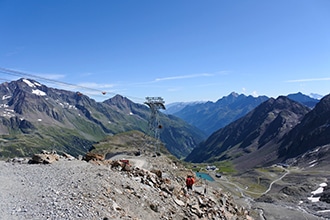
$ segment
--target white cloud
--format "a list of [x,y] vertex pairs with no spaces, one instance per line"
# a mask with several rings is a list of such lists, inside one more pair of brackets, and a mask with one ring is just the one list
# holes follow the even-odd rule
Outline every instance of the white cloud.
[[248,94],[253,96],[254,97],[258,97],[259,95],[257,91],[255,90],[250,93],[250,91],[249,93],[245,87],[242,88],[242,93],[248,95]]
[[[19,70],[19,68],[11,69],[4,68],[0,67],[0,71],[5,74],[7,74],[13,76],[18,76],[14,78],[29,78],[37,80],[54,81],[58,79],[63,78],[66,76],[62,74],[58,74],[40,73],[30,73],[23,71]],[[15,80],[17,79],[12,79]]]
[[170,88],[166,91],[171,92],[176,92],[182,90],[182,88],[181,87],[178,87],[174,88]]
[[79,83],[78,86],[79,87],[93,88],[97,89],[108,88],[112,88],[116,85],[112,84],[104,84],[92,83],[89,82],[85,83]]
[[200,74],[196,74],[186,75],[176,76],[170,77],[156,78],[155,81],[161,81],[174,80],[185,79],[192,78],[203,77],[207,77],[214,76],[214,74],[206,73],[202,73]]
[[311,78],[307,79],[302,79],[290,80],[284,81],[290,83],[300,82],[304,82],[319,81],[329,81],[330,79],[330,78]]
[[65,77],[65,75],[61,74],[36,74],[37,78],[37,81],[39,76],[41,79],[56,80],[60,79]]
[[85,77],[87,76],[91,76],[94,75],[94,74],[90,72],[88,72],[80,74]]
[[216,83],[211,83],[196,85],[194,85],[194,88],[201,87],[199,88],[205,87],[220,86],[224,84],[221,82],[214,82]]
[[257,92],[258,91],[253,91],[251,95],[254,97],[258,97],[259,96]]

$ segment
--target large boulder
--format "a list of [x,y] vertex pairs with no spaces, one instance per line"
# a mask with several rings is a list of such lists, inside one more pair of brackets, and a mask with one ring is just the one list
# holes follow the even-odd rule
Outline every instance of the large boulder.
[[50,164],[54,162],[59,160],[59,155],[55,152],[44,152],[46,151],[42,152],[43,153],[33,155],[29,163],[34,164],[40,164],[38,163],[46,164]]
[[94,153],[88,152],[83,158],[83,160],[88,161],[86,162],[93,161],[103,161],[105,158],[105,156],[101,154]]

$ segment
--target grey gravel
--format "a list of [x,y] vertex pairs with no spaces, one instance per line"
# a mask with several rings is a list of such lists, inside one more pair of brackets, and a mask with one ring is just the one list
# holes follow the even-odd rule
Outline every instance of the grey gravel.
[[8,163],[0,160],[0,219],[106,219],[126,219],[117,214],[121,214],[113,208],[116,203],[113,195],[119,191],[115,189],[114,185],[120,185],[120,173],[112,172],[105,166],[97,166],[83,161],[75,160],[71,161],[67,160],[61,160],[55,163],[48,164]]

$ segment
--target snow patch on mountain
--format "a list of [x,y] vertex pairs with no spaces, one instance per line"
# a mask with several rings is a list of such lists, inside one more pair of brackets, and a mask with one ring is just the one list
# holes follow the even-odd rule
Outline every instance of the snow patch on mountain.
[[33,88],[37,87],[36,86],[35,84],[26,79],[23,79],[23,83],[24,82],[29,86]]
[[63,103],[58,100],[56,100],[56,104],[57,103],[63,108],[69,109],[73,109],[77,110],[77,108],[73,105],[71,105],[68,103],[67,102]]
[[37,82],[33,83],[37,86],[43,86],[39,83]]
[[9,109],[4,109],[1,115],[1,116],[6,117],[10,117],[8,118],[13,117],[15,116],[14,111],[15,110]]
[[11,98],[11,96],[7,95],[3,95],[2,98],[2,100],[5,100]]
[[326,188],[327,184],[328,183],[321,183],[320,185],[319,183],[319,188],[314,191],[311,192],[312,196],[307,198],[312,202],[318,202],[320,201],[320,197],[316,197],[314,196],[322,193],[323,193],[324,189],[325,186]]
[[38,89],[34,90],[32,90],[32,93],[40,96],[46,96],[46,93]]

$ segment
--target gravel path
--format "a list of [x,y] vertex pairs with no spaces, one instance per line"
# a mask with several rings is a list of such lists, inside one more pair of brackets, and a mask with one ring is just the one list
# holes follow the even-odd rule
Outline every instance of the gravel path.
[[106,166],[96,166],[86,162],[77,160],[69,161],[65,160],[61,160],[52,164],[30,164],[8,163],[0,160],[0,219],[108,219],[119,219],[116,209],[116,204],[107,192],[111,184],[111,180],[120,180],[120,174],[115,172],[110,172]]

